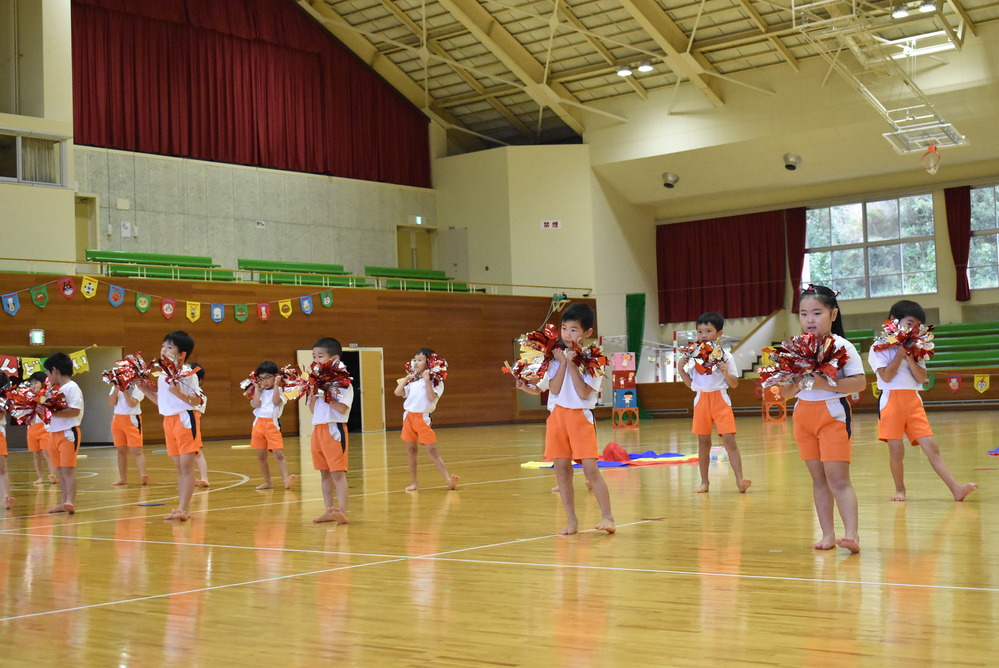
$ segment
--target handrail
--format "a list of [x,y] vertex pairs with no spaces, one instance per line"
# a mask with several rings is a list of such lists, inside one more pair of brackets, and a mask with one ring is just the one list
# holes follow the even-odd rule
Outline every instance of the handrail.
[[783,307],[777,309],[754,327],[749,333],[742,337],[742,338],[732,351],[733,353],[739,350],[744,342],[749,339],[766,324],[776,316],[780,312],[784,311]]

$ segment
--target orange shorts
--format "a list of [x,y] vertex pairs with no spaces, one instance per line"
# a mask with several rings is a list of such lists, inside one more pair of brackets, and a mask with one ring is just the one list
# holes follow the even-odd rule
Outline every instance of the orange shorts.
[[818,460],[825,462],[850,462],[852,446],[851,412],[849,403],[846,398],[821,401],[798,400],[793,407],[793,433],[802,461]]
[[113,443],[116,447],[128,447],[141,448],[143,445],[143,437],[141,429],[141,415],[115,414],[112,419],[111,428]]
[[401,437],[404,442],[410,443],[417,442],[424,445],[436,444],[437,441],[435,433],[431,427],[431,419],[429,414],[419,413],[407,412],[403,424]]
[[698,435],[711,435],[713,424],[717,426],[718,435],[736,433],[734,414],[730,402],[727,397],[727,392],[718,391],[698,391],[694,403],[692,433]]
[[582,409],[571,409],[556,405],[546,421],[545,457],[551,459],[572,459],[578,461],[585,459],[596,459],[599,455],[595,427],[591,411]]
[[314,469],[322,471],[348,471],[348,442],[346,424],[333,422],[323,424],[314,425],[311,440],[311,450]]
[[910,440],[911,445],[916,446],[921,438],[933,436],[918,390],[884,390],[879,398],[879,409],[878,438],[883,441],[894,440],[902,440],[904,436]]
[[254,422],[251,434],[251,439],[250,444],[252,449],[265,449],[270,451],[277,450],[283,450],[283,438],[278,426],[273,418],[261,418],[257,417]]
[[33,422],[28,428],[26,435],[28,450],[32,452],[40,451],[49,449],[49,434],[45,427],[45,424],[41,422]]
[[81,440],[80,430],[78,426],[67,430],[56,432],[51,432],[49,446],[51,466],[56,468],[61,467],[76,468],[77,456]]
[[194,454],[198,452],[201,446],[199,423],[196,411],[189,410],[179,414],[164,416],[163,421],[164,433],[168,455],[173,457],[185,454]]
[[8,447],[7,440],[5,434],[0,433],[0,456],[8,456]]

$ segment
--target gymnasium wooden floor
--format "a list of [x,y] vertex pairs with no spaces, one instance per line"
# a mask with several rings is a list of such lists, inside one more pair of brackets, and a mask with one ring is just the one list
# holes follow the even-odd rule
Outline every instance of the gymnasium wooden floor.
[[[930,414],[946,460],[960,479],[978,481],[982,488],[963,503],[954,503],[920,451],[907,452],[909,501],[895,504],[884,446],[875,441],[874,415],[857,416],[852,473],[860,504],[862,554],[810,549],[817,532],[808,476],[790,438],[790,424],[764,425],[759,418],[738,418],[738,441],[753,488],[744,496],[735,491],[728,465],[713,462],[711,494],[695,495],[697,464],[606,470],[619,532],[555,536],[564,518],[550,472],[522,469],[520,463],[540,457],[543,424],[438,429],[442,456],[463,481],[458,491],[447,492],[427,459],[422,460],[420,492],[406,494],[406,461],[398,433],[352,435],[350,526],[312,525],[322,508],[318,477],[309,465],[295,490],[254,491],[260,476],[254,453],[218,441],[207,446],[213,488],[195,493],[193,521],[181,525],[160,520],[174,501],[175,477],[166,456],[145,448],[154,478],[151,487],[110,488],[116,471],[112,448],[88,449],[80,465],[79,511],[73,516],[47,516],[57,492],[32,487],[28,453],[14,452],[9,459],[18,505],[0,520],[0,661],[1,665],[156,666],[246,665],[307,667],[331,659],[350,666],[686,666],[723,665],[818,666],[984,666],[997,664],[999,460],[985,454],[997,445],[997,411]],[[597,426],[601,445],[614,439],[629,449],[690,452],[695,445],[686,419],[645,420],[639,431],[613,431],[606,422]],[[584,528],[600,518],[578,475],[577,502]],[[287,439],[293,470],[300,468],[299,438]]]

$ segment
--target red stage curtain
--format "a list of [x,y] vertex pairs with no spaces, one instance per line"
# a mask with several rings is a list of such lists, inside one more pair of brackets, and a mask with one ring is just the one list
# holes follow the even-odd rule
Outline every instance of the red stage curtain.
[[797,312],[800,293],[800,286],[805,254],[807,233],[806,224],[806,211],[804,207],[785,210],[785,235],[788,270],[792,286],[793,301],[792,310]]
[[286,0],[229,0],[222,2],[179,0],[163,3],[134,0],[72,0],[75,142],[79,144],[424,187],[431,186],[427,118],[304,13]]
[[717,311],[727,318],[768,315],[783,305],[786,279],[784,211],[772,211],[763,213],[657,226],[657,256],[659,292],[659,317],[661,323],[693,321],[705,311]]
[[960,186],[944,190],[948,232],[956,275],[956,301],[969,301],[971,296],[968,275],[968,265],[970,249],[971,227],[971,209],[970,186]]

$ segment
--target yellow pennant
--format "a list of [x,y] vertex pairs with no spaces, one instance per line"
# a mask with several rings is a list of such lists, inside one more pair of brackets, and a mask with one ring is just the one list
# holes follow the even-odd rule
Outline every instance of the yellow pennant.
[[98,282],[96,279],[88,276],[84,276],[82,282],[81,289],[81,293],[88,299],[93,297],[97,294]]
[[974,386],[976,390],[980,393],[984,393],[989,389],[990,385],[990,376],[987,374],[975,374],[974,379]]
[[74,373],[86,372],[90,370],[89,361],[86,350],[81,350],[69,355],[73,363]]
[[283,317],[288,318],[292,313],[292,304],[290,298],[285,300],[280,300],[278,303],[279,308],[279,312]]
[[882,391],[880,387],[877,382],[876,380],[872,385],[872,392],[874,397],[879,398],[881,394]]
[[38,358],[30,358],[22,357],[21,362],[23,370],[23,376],[27,377],[34,373],[42,370],[42,359]]
[[192,322],[196,322],[200,318],[201,306],[201,302],[186,302],[186,314],[188,319]]

